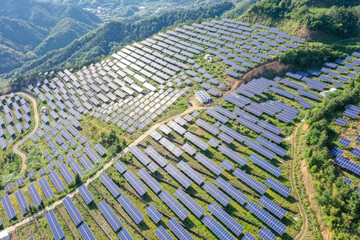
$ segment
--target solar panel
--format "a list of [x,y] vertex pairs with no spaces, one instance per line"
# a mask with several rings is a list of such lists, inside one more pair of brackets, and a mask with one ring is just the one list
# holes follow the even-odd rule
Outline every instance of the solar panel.
[[76,226],[77,226],[84,220],[78,209],[77,209],[75,205],[69,196],[67,196],[63,201],[63,203],[68,213],[73,221],[75,225]]
[[182,240],[194,240],[194,238],[186,231],[184,227],[179,224],[174,218],[171,218],[167,224],[167,225],[178,238]]
[[39,180],[39,183],[42,190],[47,199],[49,200],[55,196],[54,192],[53,191],[50,187],[50,186],[45,178],[43,176],[43,178]]
[[259,199],[258,203],[265,207],[267,209],[279,218],[281,219],[285,216],[286,212],[286,210],[285,210],[269,199],[267,197],[263,196]]
[[233,165],[230,161],[227,160],[224,160],[221,164],[222,167],[229,171],[234,167],[234,163]]
[[288,188],[275,180],[273,178],[269,177],[265,182],[266,186],[267,185],[274,190],[280,194],[285,197],[288,197],[291,193],[292,191]]
[[337,156],[341,156],[344,152],[344,151],[339,149],[335,147],[330,153],[331,154]]
[[85,185],[83,185],[79,187],[78,190],[83,199],[87,205],[91,203],[94,199],[93,195],[91,193]]
[[249,160],[250,160],[256,164],[260,167],[277,177],[278,177],[282,174],[282,170],[276,167],[262,158],[253,153],[249,156]]
[[125,194],[122,194],[117,200],[134,221],[137,225],[138,224],[143,221],[144,217],[141,213],[135,206],[127,197]]
[[244,227],[242,226],[236,221],[227,213],[218,205],[214,202],[213,202],[208,206],[208,210],[218,219],[229,229],[237,236],[239,236],[242,232],[244,229]]
[[351,152],[351,154],[357,157],[360,157],[360,149],[356,148],[354,148]]
[[153,221],[157,224],[163,217],[163,216],[153,205],[149,205],[147,209],[145,211]]
[[104,171],[99,177],[100,180],[112,195],[115,198],[121,194],[121,190],[120,189],[112,180]]
[[154,149],[150,146],[148,146],[145,150],[146,153],[157,163],[163,168],[168,162],[167,160]]
[[70,172],[66,166],[67,165],[63,165],[59,170],[67,183],[69,184],[70,183],[74,180],[74,177],[72,176]]
[[143,168],[138,171],[138,174],[143,181],[157,194],[158,193],[162,190],[163,187]]
[[212,217],[210,215],[206,215],[202,220],[203,223],[216,235],[219,239],[226,240],[235,240],[235,238],[223,227]]
[[123,174],[127,169],[127,168],[124,163],[122,163],[119,159],[116,163],[115,161],[114,167],[119,171],[119,173]]
[[54,170],[53,172],[51,172],[49,176],[58,193],[60,193],[64,190],[66,189],[64,185],[60,179],[58,175]]
[[158,240],[173,240],[173,239],[169,233],[165,230],[163,226],[159,226],[155,231],[156,232],[154,232],[157,237],[158,238],[160,239]]
[[219,132],[219,130],[208,123],[201,119],[197,119],[195,122],[196,124],[210,133],[214,135],[217,135]]
[[139,180],[129,169],[124,175],[124,176],[131,186],[135,189],[138,194],[142,196],[143,195],[147,192],[147,189]]
[[193,182],[182,173],[174,166],[172,164],[168,164],[165,168],[166,171],[177,181],[185,188],[187,189],[192,183]]
[[230,198],[225,195],[217,188],[214,185],[207,181],[203,186],[204,191],[205,190],[215,199],[221,204],[224,206],[227,206],[231,200]]
[[273,159],[276,155],[275,153],[263,147],[259,144],[250,139],[248,139],[243,143],[247,146],[251,148],[255,151],[261,154],[270,159]]
[[[334,163],[336,163],[352,172],[358,174],[356,175],[360,175],[360,165],[354,163],[340,156],[338,156],[334,159]],[[356,149],[355,147],[354,151]]]
[[198,153],[195,157],[196,160],[198,161],[212,172],[217,175],[220,175],[223,171],[223,169],[208,158],[204,155],[202,153]]
[[335,122],[337,124],[343,126],[346,124],[347,120],[339,117]]
[[96,240],[96,239],[93,234],[92,232],[86,223],[85,221],[81,226],[78,227],[78,231],[79,231],[83,239],[90,240]]
[[188,195],[180,188],[178,188],[174,193],[174,194],[179,200],[181,202],[198,218],[200,218],[205,212],[205,210]]
[[45,215],[47,221],[55,239],[56,240],[62,240],[65,236],[65,235],[53,211],[54,210],[49,210]]
[[209,145],[193,134],[189,132],[186,132],[184,136],[185,137],[191,142],[195,145],[197,146],[204,151],[206,151],[206,150],[209,146]]
[[102,200],[97,206],[103,215],[104,217],[115,232],[116,232],[122,227],[122,223],[107,203],[106,200]]
[[177,202],[166,190],[163,190],[159,195],[159,196],[170,209],[183,221],[188,217],[189,213],[186,209]]
[[207,108],[206,113],[218,120],[223,123],[225,123],[229,121],[229,118],[228,118],[217,112],[212,109],[208,109]]
[[35,207],[38,207],[40,204],[42,200],[33,182],[28,188],[27,188],[31,198],[33,202]]
[[246,206],[246,208],[261,220],[264,222],[275,231],[279,234],[282,235],[285,231],[288,228],[276,219],[263,209],[253,202],[251,200]]
[[16,192],[15,191],[15,196],[18,203],[21,211],[24,217],[27,212],[29,208],[29,206],[21,189]]
[[94,146],[94,147],[97,152],[98,152],[100,156],[104,156],[106,153],[106,149],[99,143]]
[[257,240],[257,238],[250,234],[252,233],[248,232],[246,234],[242,239],[243,240]]
[[233,173],[233,174],[246,184],[258,192],[262,194],[263,194],[267,191],[267,187],[249,175],[243,171],[238,168],[237,167]]
[[262,227],[258,233],[258,234],[262,239],[267,240],[274,240],[276,237],[276,235],[274,234],[266,228],[264,227]]
[[134,156],[145,166],[151,162],[150,158],[145,155],[140,149],[135,146],[130,147],[129,149]]
[[126,228],[124,228],[118,233],[118,237],[121,239],[119,240],[133,240],[132,236],[130,234]]
[[177,165],[180,170],[182,171],[193,180],[196,184],[201,185],[205,180],[205,178],[200,174],[192,168],[188,164],[183,161],[180,161]]
[[171,153],[175,155],[177,157],[178,157],[184,152],[181,149],[176,146],[170,141],[164,137],[158,142],[162,145]]
[[215,184],[221,189],[225,192],[231,197],[239,203],[243,205],[243,204],[247,202],[248,198],[247,196],[242,193],[221,177],[219,177],[215,180]]
[[339,141],[339,145],[340,144],[346,147],[349,146],[349,145],[351,142],[352,141],[345,138],[341,138]]
[[218,129],[220,130],[227,134],[239,142],[243,142],[246,138],[246,137],[232,129],[224,125],[220,125],[222,126]]
[[233,160],[237,163],[243,166],[247,163],[247,159],[246,159],[242,156],[237,153],[228,147],[224,145],[222,145],[217,149],[220,151],[226,156]]

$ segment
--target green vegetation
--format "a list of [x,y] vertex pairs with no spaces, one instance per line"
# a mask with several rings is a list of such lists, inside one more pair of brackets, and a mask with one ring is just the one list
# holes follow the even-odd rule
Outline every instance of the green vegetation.
[[343,58],[347,55],[340,51],[336,50],[333,46],[315,42],[315,43],[310,42],[296,49],[291,49],[285,53],[281,54],[279,58],[280,62],[286,64],[291,64],[296,66],[297,70],[302,69],[306,69],[320,67],[321,64],[328,61],[333,61],[339,58]]
[[[279,1],[263,0],[262,1],[251,6],[244,16],[241,17],[243,20],[267,24],[274,26],[280,26],[286,30],[293,33],[320,40],[329,40],[332,42],[337,39],[343,39],[358,36],[360,33],[359,23],[360,19],[360,6],[359,1],[353,0],[346,1],[334,0],[319,1],[311,0],[283,0]],[[312,34],[314,30],[319,33]]]
[[8,1],[3,1],[0,10],[0,73],[7,73],[20,66],[26,62],[41,57],[49,51],[62,48],[89,31],[94,29],[102,22],[97,16],[73,6],[38,2],[33,0],[10,0]]
[[302,133],[301,142],[301,147],[302,151],[300,158],[306,158],[308,167],[313,177],[313,184],[316,191],[316,197],[321,208],[322,215],[325,215],[325,223],[333,232],[335,238],[350,239],[358,235],[360,214],[360,199],[357,192],[347,185],[340,175],[341,171],[338,171],[338,167],[332,163],[330,151],[334,146],[332,140],[336,135],[331,123],[339,111],[343,111],[348,104],[358,103],[360,95],[360,79],[358,78],[344,89],[344,91],[337,91],[327,95],[323,103],[309,112],[306,123],[310,126],[308,131]]

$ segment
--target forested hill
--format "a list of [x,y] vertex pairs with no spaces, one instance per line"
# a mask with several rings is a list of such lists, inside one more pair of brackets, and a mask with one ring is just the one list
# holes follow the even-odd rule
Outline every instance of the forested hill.
[[281,58],[282,62],[287,64],[290,63],[295,66],[303,68],[316,67],[314,64],[334,60],[343,54],[349,54],[360,49],[360,0],[354,0],[283,0],[279,1],[269,0],[263,0],[258,3],[252,5],[243,16],[237,16],[238,19],[253,23],[259,23],[280,28],[288,33],[308,40],[303,46],[297,49],[289,51]]
[[99,26],[102,22],[97,16],[74,6],[66,5],[60,5],[30,0],[0,0],[0,73],[6,73],[20,66],[27,61],[41,57],[49,51],[62,48],[89,31],[94,29]]
[[360,1],[356,0],[283,0],[279,1],[269,0],[264,0],[251,6],[247,12],[241,18],[250,22],[259,22],[275,26],[281,27],[290,33],[307,38],[324,41],[325,40],[331,41],[359,36],[360,32]]
[[144,19],[134,23],[129,23],[121,21],[115,21],[107,23],[98,29],[89,33],[73,42],[69,45],[59,50],[52,51],[40,58],[25,64],[20,68],[12,72],[11,77],[16,75],[38,70],[50,69],[56,67],[62,67],[66,66],[73,67],[72,64],[81,64],[88,60],[95,60],[96,57],[102,57],[108,54],[116,48],[133,42],[142,40],[158,32],[162,29],[177,23],[204,18],[213,18],[221,15],[225,12],[233,8],[234,4],[230,2],[223,2],[210,7],[188,10],[170,11],[154,17]]

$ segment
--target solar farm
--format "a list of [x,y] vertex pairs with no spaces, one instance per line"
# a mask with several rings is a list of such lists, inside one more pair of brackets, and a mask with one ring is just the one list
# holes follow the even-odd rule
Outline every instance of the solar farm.
[[6,151],[12,145],[19,140],[21,140],[21,138],[25,133],[29,132],[33,123],[33,109],[31,104],[29,100],[17,94],[11,93],[11,94],[0,97],[0,106],[1,110],[0,115],[0,152],[2,153]]
[[[225,19],[186,25],[157,34],[141,42],[129,45],[100,62],[74,71],[70,69],[46,75],[47,80],[30,84],[26,90],[38,99],[38,108],[46,108],[47,112],[41,114],[39,127],[27,138],[21,140],[23,150],[35,144],[41,150],[40,167],[19,175],[18,181],[8,183],[1,192],[0,218],[2,227],[16,235],[18,239],[247,239],[293,239],[300,230],[302,225],[296,197],[289,180],[290,143],[288,139],[295,124],[303,119],[305,112],[321,102],[328,90],[341,88],[352,81],[360,70],[360,54],[355,52],[347,58],[324,63],[322,69],[292,72],[269,79],[261,77],[243,83],[233,91],[228,91],[246,72],[272,60],[282,53],[300,46],[304,40],[293,37],[275,28]],[[2,124],[1,147],[11,145],[10,127],[20,125],[21,129],[31,129],[31,108],[28,102],[14,93],[1,99],[5,120]],[[346,179],[352,181],[348,175],[360,173],[360,159],[359,135],[339,139],[338,148],[334,149],[334,162],[347,169]],[[89,131],[97,125],[107,127],[126,139],[127,147],[115,157],[110,158],[109,150]],[[188,107],[186,103],[195,90],[205,90],[213,99],[213,104]],[[360,112],[360,107],[350,105],[334,123],[342,127],[349,121],[355,121]],[[78,175],[83,179],[81,186],[73,186]],[[213,62],[203,59],[207,53],[214,58]],[[25,131],[13,130],[15,135]]]
[[345,182],[352,187],[354,187],[360,195],[360,189],[357,187],[359,182],[360,170],[360,143],[360,138],[357,131],[358,117],[360,113],[360,107],[350,104],[340,113],[338,118],[333,122],[334,129],[336,129],[338,136],[334,141],[334,145],[335,147],[331,150],[331,154],[333,158],[333,162],[339,166],[342,170],[342,175]]

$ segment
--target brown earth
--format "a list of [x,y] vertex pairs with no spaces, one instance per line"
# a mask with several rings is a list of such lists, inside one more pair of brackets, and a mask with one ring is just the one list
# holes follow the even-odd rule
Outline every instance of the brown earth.
[[305,39],[320,40],[325,40],[335,37],[331,35],[323,32],[321,31],[310,30],[308,29],[304,26],[298,31],[296,35],[301,38]]
[[320,230],[324,240],[330,240],[331,238],[331,233],[329,228],[323,224],[323,221],[321,217],[320,211],[320,207],[317,202],[315,198],[315,192],[314,188],[311,183],[312,183],[312,177],[310,173],[308,171],[306,161],[304,158],[301,162],[301,166],[300,167],[302,174],[302,176],[307,196],[308,196],[310,204],[312,207],[315,214],[320,227]]

